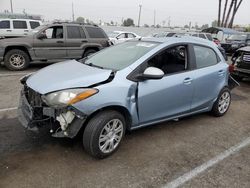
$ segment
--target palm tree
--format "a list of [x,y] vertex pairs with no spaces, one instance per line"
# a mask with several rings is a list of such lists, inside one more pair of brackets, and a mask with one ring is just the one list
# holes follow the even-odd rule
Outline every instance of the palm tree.
[[225,22],[224,23],[224,27],[227,27],[228,26],[228,22],[231,12],[232,9],[234,5],[235,0],[231,0],[231,1],[228,12],[226,18]]
[[225,17],[227,9],[228,0],[225,0],[224,11],[223,12],[223,16],[221,24],[221,27],[223,27],[225,19]]
[[237,12],[243,0],[240,0],[238,4],[237,5],[237,0],[235,0],[234,8],[233,13],[231,19],[229,23],[229,27],[232,28],[233,26],[234,19]]

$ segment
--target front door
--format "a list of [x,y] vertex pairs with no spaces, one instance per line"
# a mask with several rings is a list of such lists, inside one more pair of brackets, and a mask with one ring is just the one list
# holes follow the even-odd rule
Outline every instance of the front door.
[[34,38],[34,50],[35,54],[38,59],[46,59],[50,60],[51,59],[62,59],[66,58],[65,38],[65,33],[62,25],[58,26],[53,26],[48,28],[43,31],[42,31],[45,35],[46,33],[46,38],[42,39]]
[[193,81],[193,76],[192,72],[189,67],[189,61],[187,57],[188,50],[188,46],[182,45],[184,46],[177,46],[169,48],[163,52],[155,56],[147,61],[147,67],[153,66],[161,69],[166,74],[163,78],[159,80],[148,80],[139,82],[138,87],[138,107],[140,124],[150,123],[151,121],[155,121],[172,117],[187,113],[190,111],[193,95],[194,88]]

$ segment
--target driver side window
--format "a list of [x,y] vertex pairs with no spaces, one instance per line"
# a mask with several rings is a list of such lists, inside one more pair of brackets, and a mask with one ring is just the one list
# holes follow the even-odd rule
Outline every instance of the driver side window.
[[42,32],[46,35],[47,40],[48,39],[58,39],[63,38],[63,27],[61,26],[55,26],[48,28]]
[[182,72],[186,70],[187,70],[188,66],[187,57],[187,46],[183,45],[179,45],[167,49],[148,60],[147,65],[147,67],[155,67],[161,69],[164,73],[166,75],[174,73]]

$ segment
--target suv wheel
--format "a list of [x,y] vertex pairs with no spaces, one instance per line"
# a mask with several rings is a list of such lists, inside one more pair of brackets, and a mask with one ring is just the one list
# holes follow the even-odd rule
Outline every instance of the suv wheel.
[[29,57],[27,53],[21,50],[17,49],[14,49],[7,52],[4,58],[4,63],[6,67],[10,70],[23,70],[29,66],[30,61]]
[[231,94],[229,89],[228,88],[224,88],[220,93],[217,100],[216,101],[213,106],[212,111],[211,111],[214,116],[218,117],[222,116],[228,111],[231,101]]
[[98,113],[95,117],[91,119],[87,125],[83,134],[83,144],[86,151],[88,153],[93,157],[101,159],[106,157],[110,155],[115,152],[118,148],[123,137],[125,133],[125,120],[123,115],[116,111],[105,111]]
[[97,52],[97,51],[93,49],[88,49],[90,50],[86,50],[86,53],[85,51],[83,56],[86,57],[87,57]]

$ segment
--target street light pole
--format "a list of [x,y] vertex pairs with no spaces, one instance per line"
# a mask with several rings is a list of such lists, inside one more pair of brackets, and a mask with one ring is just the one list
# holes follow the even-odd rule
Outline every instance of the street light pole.
[[13,13],[13,7],[12,0],[10,0],[11,9],[11,13]]
[[72,15],[73,23],[75,21],[74,16],[74,11],[73,0],[72,3]]
[[141,11],[142,5],[139,5],[139,14],[138,23],[138,27],[140,27],[140,23]]

